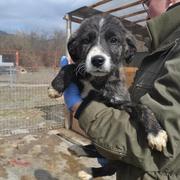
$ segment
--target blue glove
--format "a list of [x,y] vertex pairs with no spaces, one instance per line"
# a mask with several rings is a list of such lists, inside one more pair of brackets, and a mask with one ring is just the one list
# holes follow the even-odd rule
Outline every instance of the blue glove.
[[59,63],[60,67],[65,67],[63,66],[68,65],[68,60],[66,56],[62,56],[60,59],[60,62]]
[[64,98],[66,105],[69,110],[71,110],[72,107],[76,104],[81,102],[82,100],[79,89],[78,88],[76,84],[72,83],[65,89],[64,94]]
[[[69,85],[70,86],[66,88],[64,92],[64,97],[65,103],[68,109],[71,110],[72,107],[76,104],[81,102],[82,100],[79,89],[78,88],[76,84],[72,83]],[[60,66],[63,67],[66,65],[68,65],[68,61],[66,56],[62,56],[60,60]]]

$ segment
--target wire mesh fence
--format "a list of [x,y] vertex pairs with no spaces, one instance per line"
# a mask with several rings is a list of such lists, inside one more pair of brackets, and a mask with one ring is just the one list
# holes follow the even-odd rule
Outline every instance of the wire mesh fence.
[[9,135],[23,133],[29,133],[39,131],[43,131],[49,129],[54,129],[64,127],[64,105],[62,99],[56,100],[50,99],[47,95],[47,89],[51,81],[57,72],[51,68],[40,67],[34,71],[30,68],[23,69],[23,72],[15,67],[13,76],[8,69],[4,70],[2,66],[0,69],[0,135]]

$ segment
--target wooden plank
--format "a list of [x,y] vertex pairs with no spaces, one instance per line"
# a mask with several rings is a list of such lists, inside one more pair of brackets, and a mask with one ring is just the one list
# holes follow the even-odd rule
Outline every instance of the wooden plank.
[[142,10],[140,11],[139,11],[132,13],[122,16],[118,17],[121,19],[123,19],[127,18],[141,14],[146,13],[146,10]]
[[[71,17],[71,21],[79,24],[84,20],[74,17]],[[137,23],[142,22],[148,20],[145,18],[140,20],[134,21],[133,22],[133,23]],[[124,19],[124,16],[122,16],[118,18]],[[63,18],[66,20],[66,17]],[[138,15],[137,13],[136,15]],[[143,11],[143,13],[144,13],[144,12]],[[134,13],[133,12],[133,14],[134,14]],[[141,14],[141,13],[140,12],[140,14]],[[129,14],[128,15],[129,17]]]
[[138,23],[142,22],[147,21],[147,18],[142,18],[144,19],[140,19],[136,21],[134,21],[134,23]]
[[89,6],[89,7],[93,8],[104,4],[113,0],[102,0],[98,2]]
[[105,12],[110,13],[118,11],[132,7],[138,5],[142,3],[142,2],[143,1],[139,0],[138,1],[131,3],[123,5],[117,8],[111,9]]
[[102,12],[102,11],[95,9],[94,9],[90,7],[85,6],[81,7],[73,11],[67,13],[69,16],[74,17],[81,19],[84,19],[90,17],[94,15],[101,14]]
[[[79,24],[84,20],[74,17],[70,17],[71,21],[76,23],[80,23]],[[65,16],[63,19],[67,20]]]
[[140,36],[147,37],[148,36],[147,29],[144,27],[138,24],[136,24],[133,22],[125,19],[121,19],[122,22],[126,28],[134,34],[139,34]]

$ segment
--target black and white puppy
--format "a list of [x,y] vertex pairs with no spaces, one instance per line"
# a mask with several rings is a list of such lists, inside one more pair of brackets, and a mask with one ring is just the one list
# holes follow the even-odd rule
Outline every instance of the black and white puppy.
[[120,109],[123,109],[130,113],[132,117],[134,112],[139,115],[135,120],[140,121],[144,127],[147,134],[148,143],[151,147],[161,152],[166,145],[167,139],[167,134],[161,127],[151,110],[147,107],[141,104],[135,104],[131,101],[129,92],[125,84],[125,74],[118,70],[123,67],[124,63],[129,61],[134,54],[136,49],[133,36],[127,31],[118,18],[110,15],[96,15],[84,21],[76,32],[70,37],[68,44],[68,51],[74,63],[63,67],[59,73],[52,82],[52,88],[49,88],[49,96],[54,98],[63,93],[63,92],[72,81],[77,84],[81,91],[82,97],[84,97],[86,101],[94,100],[99,101],[109,106]]

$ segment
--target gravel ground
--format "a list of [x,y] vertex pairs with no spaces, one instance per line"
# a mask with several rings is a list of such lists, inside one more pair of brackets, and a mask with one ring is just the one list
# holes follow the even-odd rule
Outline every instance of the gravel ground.
[[[50,131],[46,133],[26,135],[21,135],[10,137],[0,139],[0,180],[78,180],[78,172],[89,167],[98,167],[99,165],[96,159],[92,158],[78,157],[71,155],[67,149],[69,147],[74,144],[72,142],[82,142],[82,137],[70,131],[62,129],[58,131]],[[110,177],[96,178],[98,180],[115,180],[115,175]],[[88,141],[83,139],[86,144]],[[65,130],[65,135],[63,134]]]

